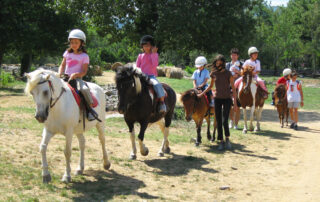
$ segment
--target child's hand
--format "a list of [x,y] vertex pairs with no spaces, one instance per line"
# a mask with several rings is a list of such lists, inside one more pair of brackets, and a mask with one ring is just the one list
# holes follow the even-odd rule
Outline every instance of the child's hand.
[[152,53],[157,53],[158,49],[155,45],[153,48],[152,46]]
[[70,81],[76,78],[76,73],[75,73],[71,74],[71,75],[68,81]]

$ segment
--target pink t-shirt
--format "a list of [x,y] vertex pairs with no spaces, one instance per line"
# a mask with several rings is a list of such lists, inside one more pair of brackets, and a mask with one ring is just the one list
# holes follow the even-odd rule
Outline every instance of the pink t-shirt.
[[69,75],[69,76],[73,73],[80,73],[84,70],[82,69],[84,64],[89,64],[89,57],[86,53],[76,54],[72,53],[68,53],[68,51],[65,51],[63,55],[64,58],[66,58],[66,65],[65,74]]
[[158,53],[148,53],[150,54],[144,53],[140,54],[139,54],[137,59],[136,62],[136,66],[140,68],[142,72],[150,76],[150,75],[157,76],[158,57]]

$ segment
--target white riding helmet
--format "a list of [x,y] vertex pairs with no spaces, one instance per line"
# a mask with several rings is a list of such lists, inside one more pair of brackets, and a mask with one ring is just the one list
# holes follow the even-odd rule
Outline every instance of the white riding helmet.
[[257,48],[255,47],[250,47],[248,50],[248,54],[249,56],[254,53],[258,53],[259,52]]
[[72,30],[69,34],[68,39],[70,42],[70,39],[74,38],[82,40],[85,42],[86,42],[86,36],[84,32],[82,30],[78,29],[76,29]]
[[198,68],[207,64],[207,61],[205,57],[204,56],[200,56],[196,58],[195,62],[195,66]]
[[283,76],[287,76],[291,74],[292,72],[293,71],[289,68],[287,68],[283,70]]

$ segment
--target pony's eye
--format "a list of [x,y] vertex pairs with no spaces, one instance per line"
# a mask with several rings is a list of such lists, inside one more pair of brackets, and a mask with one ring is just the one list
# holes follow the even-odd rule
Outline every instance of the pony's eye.
[[45,96],[48,96],[48,91],[47,90],[43,92],[44,97]]

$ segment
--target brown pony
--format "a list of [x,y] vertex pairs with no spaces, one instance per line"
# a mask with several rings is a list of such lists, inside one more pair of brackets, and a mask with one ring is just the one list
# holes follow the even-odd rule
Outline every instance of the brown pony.
[[277,86],[276,86],[274,91],[275,101],[275,105],[277,108],[278,113],[281,126],[282,129],[284,125],[284,118],[286,118],[286,126],[288,126],[288,117],[289,113],[288,104],[286,96],[286,92],[287,90],[285,85],[281,84]]
[[256,115],[257,123],[255,128],[254,131],[259,131],[260,129],[260,122],[262,110],[264,105],[263,90],[263,89],[255,83],[257,82],[253,80],[253,67],[249,66],[245,66],[243,70],[242,75],[243,79],[242,82],[239,87],[239,94],[238,94],[241,106],[243,108],[244,118],[244,126],[243,133],[246,134],[247,132],[247,120],[246,107],[250,107],[250,126],[249,130],[253,131],[253,116]]
[[214,116],[214,128],[213,135],[211,138],[210,129],[210,115],[215,113],[214,112],[214,108],[210,108],[207,102],[205,97],[203,96],[200,98],[197,97],[198,91],[195,89],[190,89],[182,94],[181,96],[181,100],[184,106],[185,113],[185,117],[188,122],[192,119],[195,121],[197,129],[197,136],[195,146],[199,146],[202,141],[201,140],[201,128],[203,121],[203,119],[206,119],[207,125],[207,138],[212,142],[216,141],[215,140],[215,133],[217,125],[215,115]]

